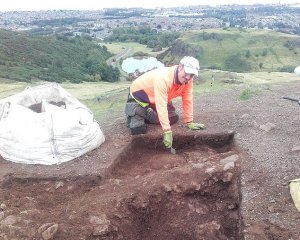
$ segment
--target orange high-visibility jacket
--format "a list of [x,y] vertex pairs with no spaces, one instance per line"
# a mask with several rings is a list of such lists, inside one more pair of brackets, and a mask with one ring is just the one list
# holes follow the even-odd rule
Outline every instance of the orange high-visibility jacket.
[[161,126],[164,131],[171,129],[169,120],[168,116],[167,103],[171,101],[174,98],[180,96],[182,97],[182,102],[184,114],[184,121],[185,123],[193,121],[193,97],[192,93],[193,85],[193,81],[190,81],[186,84],[181,85],[178,81],[177,76],[177,65],[170,67],[164,67],[153,70],[146,73],[134,80],[130,88],[130,92],[133,97],[142,102],[151,104],[155,104]]

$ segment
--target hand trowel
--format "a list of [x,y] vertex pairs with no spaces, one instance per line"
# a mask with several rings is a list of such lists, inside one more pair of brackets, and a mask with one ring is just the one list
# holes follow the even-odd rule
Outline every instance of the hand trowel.
[[170,150],[172,154],[176,154],[176,152],[175,148],[171,147]]

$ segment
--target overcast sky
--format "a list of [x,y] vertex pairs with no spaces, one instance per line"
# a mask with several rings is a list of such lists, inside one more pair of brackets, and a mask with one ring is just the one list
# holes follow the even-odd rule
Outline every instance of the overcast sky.
[[211,0],[207,1],[201,0],[182,0],[184,1],[176,0],[0,0],[0,11],[17,11],[46,10],[51,10],[55,9],[57,10],[64,9],[71,10],[97,10],[105,8],[116,7],[124,7],[128,8],[135,7],[151,8],[160,7],[188,6],[201,5],[212,5],[237,4],[253,4],[257,3],[272,4],[278,3],[285,4],[289,4],[300,3],[300,0],[283,0],[279,1],[273,0]]

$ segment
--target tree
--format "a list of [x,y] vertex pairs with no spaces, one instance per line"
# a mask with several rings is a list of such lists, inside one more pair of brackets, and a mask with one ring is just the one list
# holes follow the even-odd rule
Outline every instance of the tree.
[[89,59],[85,62],[84,66],[87,71],[88,74],[92,76],[94,81],[96,81],[96,75],[101,73],[101,69],[99,61],[96,59]]
[[246,72],[251,70],[251,65],[247,61],[242,58],[240,54],[234,54],[236,55],[231,55],[226,58],[224,62],[225,67],[226,69],[224,70],[239,72]]
[[101,78],[103,81],[110,82],[114,82],[119,81],[120,73],[119,69],[117,68],[111,67],[113,66],[109,66],[105,65],[107,66],[102,65],[101,68]]

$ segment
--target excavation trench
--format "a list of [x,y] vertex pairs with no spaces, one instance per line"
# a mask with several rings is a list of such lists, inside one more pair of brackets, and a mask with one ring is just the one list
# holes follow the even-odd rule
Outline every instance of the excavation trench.
[[160,239],[169,240],[232,239],[244,239],[241,233],[240,198],[240,162],[243,157],[234,143],[234,133],[225,134],[176,136],[175,141],[176,155],[172,154],[167,150],[161,147],[161,140],[157,137],[137,137],[127,146],[104,176],[82,176],[70,178],[24,179],[8,178],[2,184],[1,191],[1,202],[9,207],[9,213],[5,213],[2,222],[9,214],[17,219],[11,226],[0,223],[0,229],[8,238],[15,237],[40,237],[44,229],[40,230],[42,224],[57,224],[58,228],[54,235],[56,239],[121,239],[144,240]]
[[[192,135],[176,136],[175,141],[176,154],[171,154],[170,151],[161,147],[161,139],[146,137],[139,137],[133,140],[130,146],[120,155],[111,171],[110,178],[115,179],[127,179],[128,183],[136,182],[140,186],[133,190],[134,196],[125,202],[125,207],[130,213],[130,224],[126,224],[120,228],[122,232],[127,232],[126,239],[184,239],[188,240],[205,239],[242,239],[241,228],[240,203],[241,199],[240,190],[240,167],[241,155],[234,143],[234,133],[229,133],[208,135]],[[129,183],[126,189],[130,187]]]

